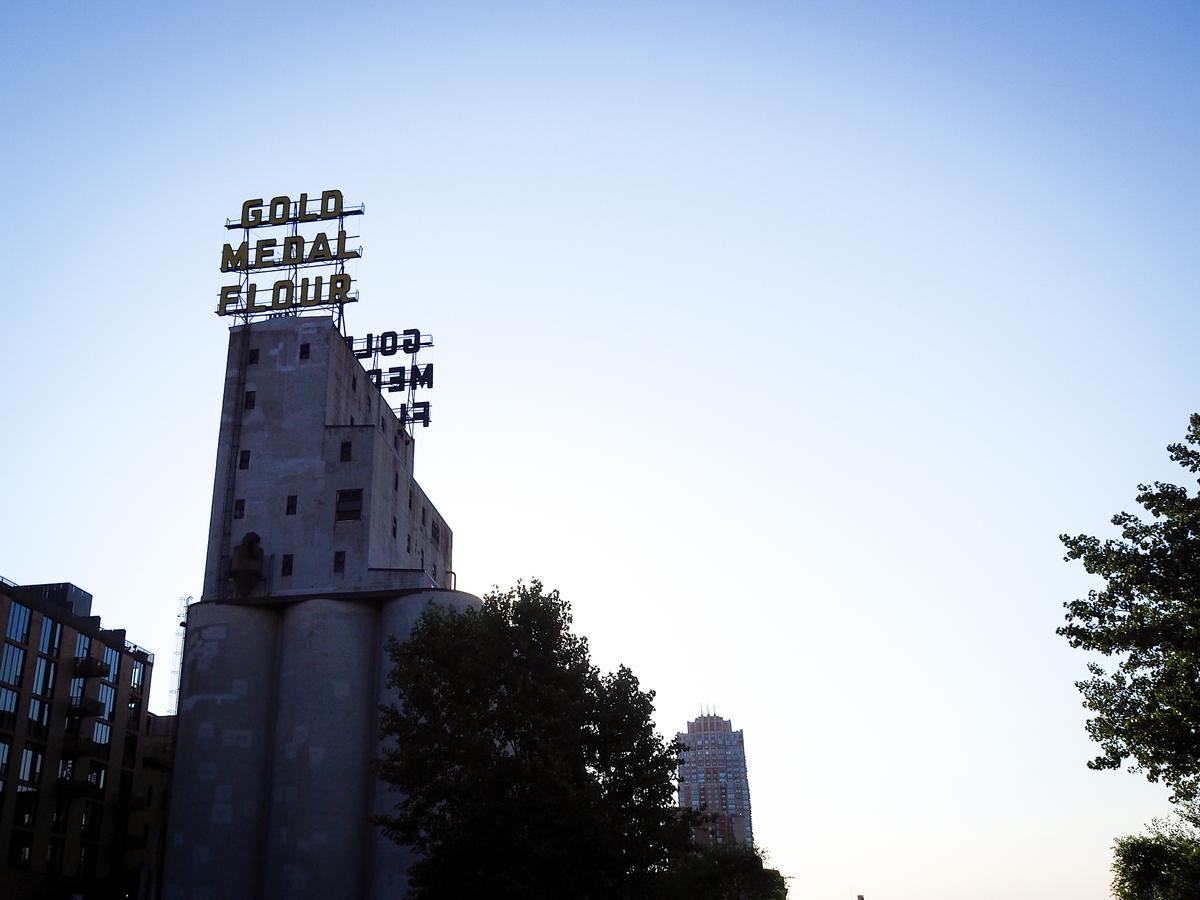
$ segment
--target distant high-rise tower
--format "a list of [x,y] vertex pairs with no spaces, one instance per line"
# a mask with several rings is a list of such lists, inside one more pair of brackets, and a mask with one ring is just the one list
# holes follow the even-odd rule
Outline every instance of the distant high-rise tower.
[[681,757],[679,799],[680,808],[698,810],[716,819],[699,829],[697,836],[700,840],[718,844],[740,843],[753,846],[750,797],[745,756],[743,731],[733,731],[731,721],[710,713],[687,723],[687,732],[676,735],[686,748]]

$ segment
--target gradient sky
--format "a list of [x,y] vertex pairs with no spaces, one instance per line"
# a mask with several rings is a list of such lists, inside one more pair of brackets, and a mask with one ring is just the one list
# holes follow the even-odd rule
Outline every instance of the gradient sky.
[[1094,773],[1075,681],[1087,661],[1054,635],[1064,603],[1092,586],[1083,570],[1063,564],[1059,532],[1102,532],[1143,480],[1183,478],[1163,452],[1200,405],[1195,392],[1200,185],[1200,17],[1194,4],[730,3],[644,4],[23,4],[8,10],[0,38],[4,247],[0,574],[20,583],[69,580],[96,594],[95,611],[157,654],[152,709],[167,711],[179,596],[200,593],[228,323],[213,316],[225,222],[246,198],[337,188],[366,205],[353,332],[419,327],[435,336],[434,426],[417,434],[417,477],[454,529],[458,586],[477,593],[533,575],[562,590],[603,669],[625,662],[657,694],[657,723],[668,736],[709,706],[745,730],[756,835],[803,900],[1089,899],[1107,896],[1112,840],[1169,811],[1165,790],[1128,773]]

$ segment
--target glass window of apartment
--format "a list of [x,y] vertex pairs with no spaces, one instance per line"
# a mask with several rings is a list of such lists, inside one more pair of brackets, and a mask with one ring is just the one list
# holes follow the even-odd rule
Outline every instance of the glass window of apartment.
[[28,638],[30,627],[30,609],[20,603],[12,602],[9,609],[9,615],[6,633],[7,638],[18,643],[25,643]]
[[114,683],[118,682],[121,656],[120,650],[105,645],[103,652],[103,658],[108,667],[108,673],[106,679]]
[[250,450],[242,450],[239,454],[239,459],[238,466],[239,470],[248,470],[250,466]]
[[294,558],[294,554],[285,554],[282,556],[281,567],[281,577],[289,577],[293,574]]
[[102,790],[106,784],[107,770],[107,765],[101,762],[96,761],[92,761],[87,779],[89,783]]
[[92,739],[96,744],[107,746],[111,741],[111,730],[110,726],[101,722],[96,722],[94,725]]
[[140,692],[143,688],[145,665],[141,660],[133,660],[131,670],[130,686],[133,691]]
[[42,621],[41,632],[39,643],[39,652],[51,656],[57,656],[61,645],[62,629],[62,624],[46,616]]
[[299,359],[304,360],[310,358],[310,343],[301,343],[299,346]]
[[296,514],[297,508],[298,495],[287,495],[285,514],[290,516]]
[[112,686],[102,683],[99,687],[98,694],[98,698],[103,706],[103,711],[101,716],[104,720],[111,721],[113,717],[113,713],[115,698],[115,690]]
[[91,644],[91,637],[81,633],[77,635],[75,654],[77,658],[85,657],[90,654]]
[[0,738],[0,793],[3,792],[8,770],[9,760],[11,753],[11,742],[7,739]]
[[35,697],[30,700],[28,715],[28,732],[30,736],[42,739],[47,738],[49,724],[51,719],[51,705],[46,701]]
[[14,691],[0,687],[0,728],[8,730],[14,730],[16,721],[16,713],[18,701],[18,694]]
[[8,861],[9,866],[15,869],[29,869],[31,865],[33,836],[31,832],[23,831],[14,831],[11,837]]
[[336,492],[335,513],[335,521],[360,520],[362,516],[363,494],[362,489],[353,489],[351,490],[341,490]]
[[352,461],[352,441],[343,441],[340,446],[340,462],[347,462]]
[[249,390],[245,392],[244,399],[244,409],[248,411],[255,409],[256,403],[256,391]]
[[35,666],[33,689],[34,694],[50,697],[52,695],[56,681],[57,667],[56,663],[38,656]]
[[81,677],[72,678],[69,684],[69,696],[74,701],[78,701],[83,695],[85,679]]
[[18,777],[18,790],[36,790],[41,778],[44,755],[41,750],[31,747],[26,747],[23,752]]
[[5,643],[2,654],[0,658],[0,681],[15,686],[20,684],[24,660],[25,651],[17,646]]
[[334,555],[333,568],[334,573],[344,573],[345,567],[345,551],[336,551]]

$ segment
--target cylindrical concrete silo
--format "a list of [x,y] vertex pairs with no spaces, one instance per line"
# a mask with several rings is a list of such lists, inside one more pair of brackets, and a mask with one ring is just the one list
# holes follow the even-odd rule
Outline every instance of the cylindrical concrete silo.
[[216,900],[256,900],[260,895],[261,838],[266,809],[272,693],[277,632],[280,620],[278,610],[202,602],[189,607],[178,713],[172,797],[167,831],[163,894],[169,900]]
[[373,724],[376,714],[377,607],[374,603],[313,599],[290,605],[284,614],[280,640],[279,686],[263,897],[272,898],[361,897],[366,859]]
[[[421,614],[431,604],[461,608],[480,605],[479,599],[468,593],[456,591],[421,591],[404,595],[385,602],[382,607],[379,641],[378,693],[379,703],[388,704],[396,702],[395,692],[386,689],[386,677],[391,665],[386,650],[387,637],[393,636],[402,641],[407,639]],[[406,896],[408,886],[407,869],[418,858],[411,848],[395,843],[376,827],[372,842],[373,853],[369,865],[370,879],[366,896],[372,900],[390,900]],[[373,812],[378,815],[392,812],[401,795],[377,779],[373,779]],[[382,742],[377,747],[382,752]]]

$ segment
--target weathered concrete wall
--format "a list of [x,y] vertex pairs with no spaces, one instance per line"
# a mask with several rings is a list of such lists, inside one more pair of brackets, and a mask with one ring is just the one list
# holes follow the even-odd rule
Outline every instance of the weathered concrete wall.
[[283,614],[269,832],[264,897],[353,897],[361,895],[363,848],[368,839],[367,793],[370,781],[371,737],[375,715],[378,609],[375,605],[318,598],[289,606]]
[[[423,611],[431,604],[462,609],[480,604],[478,599],[462,591],[421,592],[387,601],[382,607],[379,640],[379,653],[383,663],[379,668],[377,689],[381,704],[397,704],[396,692],[387,688],[386,680],[390,665],[386,650],[387,639],[393,636],[402,641],[407,639]],[[393,900],[406,897],[408,888],[407,869],[417,857],[413,851],[387,838],[378,828],[371,835],[370,879],[365,896],[373,900]],[[403,796],[373,776],[371,788],[371,810],[374,815],[390,814]],[[383,751],[384,745],[376,728],[373,745],[377,747],[376,757]]]
[[165,900],[257,900],[260,896],[260,871],[267,809],[270,747],[272,741],[275,675],[274,671],[278,615],[277,610],[199,602],[189,608],[186,652],[181,683],[171,806],[167,832],[165,870]]
[[[288,317],[231,328],[203,599],[232,599],[222,573],[232,548],[251,530],[260,536],[267,559],[267,580],[251,596],[309,595],[391,587],[399,591],[414,584],[412,576],[380,584],[381,576],[367,570],[423,570],[422,584],[449,586],[452,566],[452,538],[449,528],[413,478],[414,443],[330,320],[319,317]],[[334,513],[338,490],[363,490],[362,519],[338,522]],[[345,552],[345,571],[334,572],[333,554]],[[292,556],[291,575],[283,575],[283,555]],[[296,513],[287,515],[287,497],[297,496]],[[342,442],[351,443],[351,460],[341,459]],[[248,468],[238,467],[241,452],[249,452]],[[254,407],[246,409],[248,391],[254,394]],[[299,356],[303,345],[308,347],[306,359]]]
[[463,591],[416,590],[391,598],[311,599],[288,603],[234,604],[203,602],[189,606],[172,802],[168,820],[165,900],[376,898],[394,900],[405,897],[411,853],[383,837],[370,820],[373,814],[390,810],[398,798],[376,779],[371,764],[379,754],[378,705],[396,700],[384,687],[387,673],[386,636],[407,638],[420,615],[430,604],[463,608],[481,602]]

